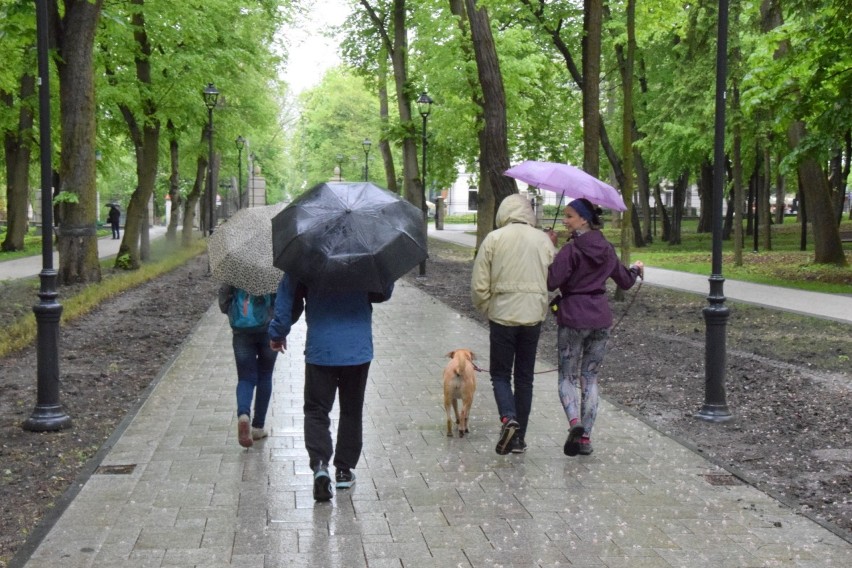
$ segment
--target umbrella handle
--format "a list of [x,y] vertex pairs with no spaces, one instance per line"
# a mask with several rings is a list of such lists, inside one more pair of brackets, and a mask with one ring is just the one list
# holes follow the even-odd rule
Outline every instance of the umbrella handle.
[[553,222],[551,229],[552,230],[554,230],[555,226],[556,220],[558,217],[559,210],[561,206],[562,199],[564,198],[564,195],[562,195],[557,205],[557,208],[556,213],[554,217]]

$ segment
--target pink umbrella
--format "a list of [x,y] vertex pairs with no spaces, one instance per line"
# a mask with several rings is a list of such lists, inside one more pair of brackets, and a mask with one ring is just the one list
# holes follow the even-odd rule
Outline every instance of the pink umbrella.
[[605,208],[623,212],[627,209],[621,196],[616,189],[582,170],[571,165],[559,163],[534,161],[528,160],[505,171],[504,174],[536,187],[558,193],[564,196],[575,198],[586,198],[591,202]]

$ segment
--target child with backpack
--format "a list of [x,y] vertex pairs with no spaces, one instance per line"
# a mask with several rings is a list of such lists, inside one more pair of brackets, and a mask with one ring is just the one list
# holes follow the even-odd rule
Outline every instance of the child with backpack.
[[[241,446],[247,448],[252,447],[254,442],[268,436],[268,432],[264,429],[266,416],[272,392],[272,375],[277,355],[269,346],[268,325],[274,314],[275,294],[253,295],[242,289],[224,284],[219,288],[218,297],[220,310],[228,315],[233,334],[232,342],[238,375],[236,391],[238,423],[238,439]],[[254,397],[254,413],[252,418],[251,405]]]

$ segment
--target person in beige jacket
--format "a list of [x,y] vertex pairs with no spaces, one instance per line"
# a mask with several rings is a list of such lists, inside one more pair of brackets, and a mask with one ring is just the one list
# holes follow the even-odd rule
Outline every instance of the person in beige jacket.
[[488,234],[479,248],[474,263],[471,286],[473,305],[488,317],[490,346],[489,368],[494,395],[500,417],[501,427],[496,452],[502,456],[510,452],[523,453],[526,449],[525,437],[532,401],[534,368],[541,325],[547,316],[548,306],[547,271],[555,255],[555,233],[537,230],[535,215],[529,200],[522,195],[514,194],[507,197],[500,203],[496,218],[497,229]]

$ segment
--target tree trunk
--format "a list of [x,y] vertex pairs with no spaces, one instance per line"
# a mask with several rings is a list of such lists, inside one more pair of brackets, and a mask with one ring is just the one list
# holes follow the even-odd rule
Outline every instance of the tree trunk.
[[[380,58],[378,66],[379,78],[379,87],[378,91],[380,107],[380,121],[384,128],[389,124],[389,108],[387,82],[387,50],[383,48],[379,50]],[[388,190],[398,194],[399,189],[396,177],[394,160],[391,146],[386,138],[382,137],[379,142],[379,148],[384,168],[386,186]]]
[[661,240],[664,242],[668,242],[671,234],[671,222],[662,198],[660,184],[656,184],[654,187],[655,213],[659,218],[661,226]]
[[[479,143],[478,176],[480,181],[477,190],[477,251],[479,245],[494,228],[493,220],[495,215],[494,198],[490,182],[482,169],[484,147],[485,148],[483,137],[484,129],[484,104],[477,75],[473,72],[471,65],[464,65],[465,76],[470,92],[472,102],[478,110],[474,119],[475,128]],[[455,17],[462,37],[461,48],[466,63],[475,62],[476,57],[473,51],[473,47],[464,0],[449,0],[451,12]]]
[[699,176],[697,185],[699,198],[699,206],[700,210],[697,228],[697,233],[706,233],[711,232],[713,224],[713,213],[711,201],[713,182],[713,164],[705,158],[700,165],[699,172]]
[[[188,194],[185,201],[181,242],[184,247],[188,246],[192,243],[193,237],[195,217],[195,211],[200,198],[204,194],[205,186],[205,174],[207,170],[207,158],[200,154],[196,162],[196,170],[195,181],[192,189]],[[202,139],[205,139],[206,134],[202,134]],[[204,130],[206,133],[206,125]]]
[[[97,208],[95,153],[94,143],[96,139],[93,52],[94,39],[104,0],[65,0],[63,18],[59,20],[58,7],[54,0],[49,8],[57,25],[55,37],[59,55],[57,62],[59,85],[61,137],[60,168],[60,194],[66,194],[74,200],[63,200],[57,248],[59,256],[58,281],[63,284],[98,282],[101,278],[96,232]],[[45,227],[45,237],[49,229]]]
[[[118,105],[128,126],[130,137],[134,144],[136,160],[137,184],[128,204],[124,235],[116,259],[116,267],[137,269],[143,256],[149,256],[148,231],[148,204],[155,187],[158,168],[160,125],[155,101],[145,94],[141,102],[142,116],[142,126],[129,107],[124,104]],[[136,77],[139,84],[151,86],[151,79],[150,59],[152,50],[145,28],[145,19],[143,11],[144,0],[130,0],[137,8],[132,15],[132,22],[137,49],[135,60]],[[140,237],[145,249],[140,251],[139,245]],[[150,92],[150,89],[141,89],[142,92]]]
[[[833,264],[839,266],[847,265],[839,234],[829,185],[819,161],[811,154],[807,154],[798,161],[799,188],[802,193],[802,205],[807,204],[806,218],[813,225],[814,247],[814,262],[820,264]],[[761,5],[762,29],[767,33],[783,24],[781,9],[781,0],[763,0]],[[802,120],[795,120],[787,127],[787,137],[790,150],[800,149],[807,138],[807,126]],[[782,42],[777,48],[774,56],[778,59],[786,57],[790,46],[787,42]]]
[[[29,168],[32,147],[34,116],[31,106],[25,102],[35,94],[35,76],[25,72],[20,81],[18,108],[18,123],[16,131],[10,130],[4,133],[4,145],[6,172],[6,197],[7,219],[6,235],[0,248],[4,252],[24,250],[24,238],[29,228],[28,212],[29,196]],[[0,92],[0,100],[9,110],[13,110],[14,100],[10,93]]]
[[[577,87],[585,93],[585,81],[572,56],[570,50],[560,35],[562,20],[556,29],[552,29],[547,26],[544,17],[544,12],[540,3],[529,0],[521,0],[529,9],[531,16],[535,18],[546,32],[550,35],[555,47],[565,61],[568,70]],[[607,157],[619,186],[623,186],[625,177],[619,156],[609,139],[604,121],[598,112],[597,121],[598,125],[599,143]],[[588,126],[584,122],[584,137],[588,134],[587,130]],[[584,141],[584,150],[587,145]],[[594,150],[597,152],[597,145]]]
[[770,195],[771,173],[771,161],[768,146],[763,148],[763,174],[760,185],[758,205],[758,218],[760,223],[761,239],[761,245],[764,251],[772,251],[771,232],[771,221],[772,219],[769,199]]
[[[781,225],[785,222],[786,202],[785,198],[786,194],[786,180],[779,167],[776,172],[775,205],[775,214],[774,219],[776,224]],[[777,161],[780,165],[780,156]]]
[[[734,262],[735,266],[743,266],[743,247],[744,243],[743,226],[743,176],[742,153],[742,136],[740,119],[736,118],[733,123],[733,155],[732,160],[733,194],[733,238]],[[733,87],[733,110],[738,118],[740,115],[739,92],[736,82]]]
[[[622,146],[623,166],[625,178],[622,188],[622,195],[627,208],[624,214],[620,235],[621,253],[621,262],[629,265],[631,260],[631,232],[635,240],[643,238],[638,216],[634,215],[633,180],[633,74],[635,47],[634,25],[635,21],[635,0],[627,0],[626,10],[627,40],[627,48],[623,63],[620,67],[622,79],[623,104],[622,117]],[[623,292],[619,291],[615,297],[619,300],[623,299]],[[594,4],[599,0],[587,0],[587,5]],[[597,75],[587,75],[585,77],[593,77]],[[586,81],[588,85],[594,81]]]
[[406,0],[393,0],[392,11],[393,37],[390,36],[384,22],[367,0],[360,0],[360,4],[364,7],[369,17],[376,27],[381,36],[392,63],[397,97],[397,105],[400,122],[406,129],[406,133],[402,140],[403,166],[403,194],[404,198],[425,212],[426,208],[423,184],[419,171],[416,137],[417,129],[412,119],[411,101],[414,96],[408,81],[407,54],[408,49],[406,19]]
[[[504,175],[510,164],[508,147],[505,93],[495,45],[493,39],[488,13],[486,9],[477,7],[477,0],[465,0],[465,7],[470,25],[471,37],[483,100],[484,127],[479,137],[480,143],[480,166],[482,174],[482,186],[487,181],[494,198],[494,210],[495,212],[504,198],[517,192],[515,180]],[[488,216],[492,229],[494,226],[494,214]],[[480,223],[484,220],[480,212]]]
[[[829,184],[819,162],[808,155],[800,163],[798,169],[801,190],[803,194],[803,200],[807,205],[807,219],[811,222],[814,242],[814,262],[820,264],[831,264],[839,266],[847,266],[834,211],[834,206],[831,200]],[[791,148],[799,147],[806,136],[806,129],[803,122],[799,121],[792,124],[788,130],[788,137]]]
[[[601,33],[603,6],[603,0],[584,0],[584,9],[582,51],[583,84],[582,88],[583,126],[583,169],[592,176],[599,177],[600,128],[601,124],[600,109]],[[630,227],[630,222],[624,224]],[[631,171],[627,176],[633,175]]]
[[670,238],[667,241],[669,245],[677,245],[681,244],[682,236],[681,224],[683,219],[685,196],[689,181],[689,176],[688,172],[684,172],[673,185],[673,202],[671,228]]
[[166,241],[171,242],[176,241],[176,234],[181,200],[179,190],[179,146],[174,126],[170,119],[167,123],[167,129],[169,138],[170,171],[168,196],[172,205],[168,222],[166,236]]

